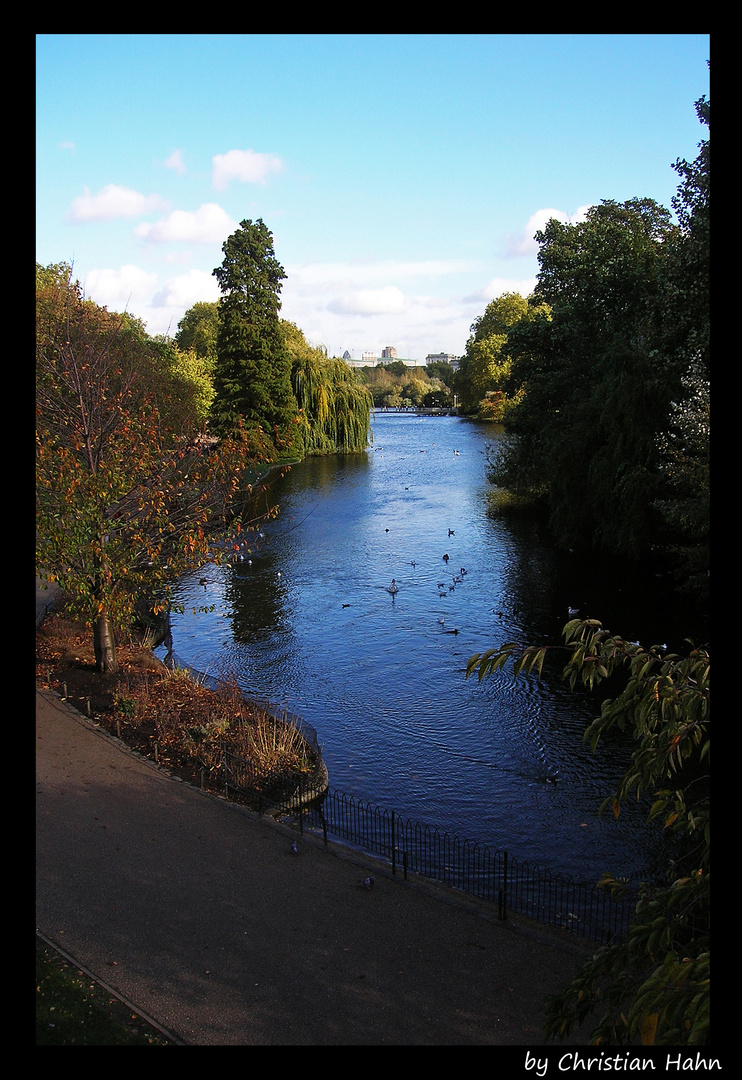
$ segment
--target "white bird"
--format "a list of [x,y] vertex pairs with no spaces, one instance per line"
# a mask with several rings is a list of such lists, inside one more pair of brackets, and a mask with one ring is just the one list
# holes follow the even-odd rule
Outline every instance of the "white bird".
[[568,606],[568,615],[571,617],[577,616],[579,613],[579,609],[574,608],[570,606]]
[[363,881],[358,883],[360,887],[370,890],[374,887],[375,879],[372,875],[367,877],[363,879]]
[[293,855],[298,855],[299,851],[298,846],[296,841],[293,841],[291,845],[291,851]]

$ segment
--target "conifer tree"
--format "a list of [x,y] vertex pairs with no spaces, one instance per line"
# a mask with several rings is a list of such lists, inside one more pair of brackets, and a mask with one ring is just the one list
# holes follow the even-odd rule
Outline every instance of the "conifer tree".
[[224,256],[221,266],[213,270],[221,290],[214,381],[215,397],[212,409],[212,421],[217,434],[226,434],[243,422],[246,427],[260,428],[272,438],[277,451],[289,450],[294,441],[297,405],[291,386],[291,360],[280,325],[280,287],[286,274],[274,255],[272,235],[261,219],[242,221],[238,230],[229,237],[222,246]]

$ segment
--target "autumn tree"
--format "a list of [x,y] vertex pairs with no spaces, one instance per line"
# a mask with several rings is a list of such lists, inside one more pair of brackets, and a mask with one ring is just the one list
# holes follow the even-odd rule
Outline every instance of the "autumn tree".
[[211,412],[214,429],[221,434],[229,433],[241,423],[264,432],[272,439],[278,453],[290,453],[295,450],[298,407],[291,387],[291,360],[280,324],[280,291],[285,272],[275,257],[272,235],[261,219],[241,221],[239,229],[222,244],[223,262],[214,271],[222,293],[218,307],[219,320],[217,333],[214,381],[215,396]]
[[[602,702],[600,714],[587,728],[584,738],[593,748],[614,729],[627,732],[636,742],[630,765],[600,809],[618,815],[626,799],[649,799],[648,817],[677,842],[669,847],[666,880],[642,884],[626,940],[599,948],[564,992],[547,1000],[547,1038],[562,1041],[588,1021],[594,1024],[589,1040],[594,1044],[705,1045],[710,1037],[710,656],[709,649],[688,644],[687,656],[667,652],[663,645],[644,646],[608,632],[597,619],[574,620],[564,627],[566,662],[563,674],[573,688],[580,683],[592,689],[610,679],[619,692]],[[515,676],[540,675],[548,648],[508,643],[469,658],[466,677],[490,678],[512,661]],[[598,886],[620,895],[627,886],[619,877],[604,876]]]
[[140,326],[126,316],[112,314],[84,299],[79,284],[59,273],[37,274],[36,413],[37,573],[63,587],[74,613],[92,627],[97,667],[101,673],[117,671],[116,634],[129,627],[138,596],[163,597],[177,575],[220,555],[214,544],[216,526],[249,526],[249,486],[241,485],[245,470],[255,462],[254,446],[249,454],[238,433],[213,452],[205,451],[179,415],[177,427],[168,424],[167,391],[161,377],[152,378],[159,351],[145,349]]

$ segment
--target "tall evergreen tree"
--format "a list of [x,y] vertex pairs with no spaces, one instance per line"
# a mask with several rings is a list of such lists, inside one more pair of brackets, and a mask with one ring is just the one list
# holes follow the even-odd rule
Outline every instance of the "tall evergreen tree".
[[239,229],[226,240],[222,247],[224,256],[221,266],[213,270],[221,290],[214,379],[215,398],[212,408],[212,422],[217,433],[226,434],[242,423],[247,427],[259,427],[272,438],[278,451],[290,449],[296,440],[295,425],[298,409],[291,385],[291,358],[286,346],[279,315],[281,282],[286,276],[274,253],[272,235],[261,219],[241,221]]

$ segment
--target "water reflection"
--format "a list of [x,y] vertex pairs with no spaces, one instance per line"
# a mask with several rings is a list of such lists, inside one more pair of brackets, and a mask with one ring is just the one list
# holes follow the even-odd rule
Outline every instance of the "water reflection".
[[[668,633],[668,602],[661,579],[640,580],[601,563],[557,552],[537,523],[494,519],[487,513],[486,448],[494,429],[458,419],[383,414],[375,418],[374,444],[361,456],[314,458],[295,467],[274,489],[281,511],[251,552],[251,564],[215,569],[200,571],[180,584],[185,613],[172,621],[176,656],[209,674],[234,677],[245,692],[272,701],[301,716],[319,732],[333,787],[576,877],[592,879],[606,868],[616,873],[640,872],[652,856],[653,832],[647,832],[639,809],[629,805],[619,821],[598,820],[597,809],[628,759],[630,747],[617,737],[595,754],[582,742],[583,730],[599,708],[599,698],[564,686],[558,655],[547,663],[542,680],[514,680],[507,670],[481,684],[463,677],[470,654],[507,641],[558,644],[570,603],[628,637],[652,643]],[[206,599],[216,607],[213,615],[192,615],[191,606]],[[392,577],[400,590],[389,595]]]

